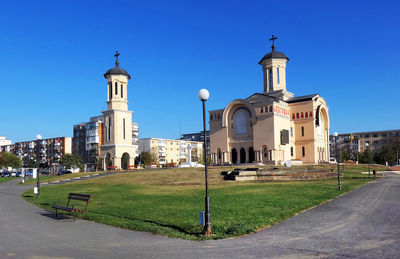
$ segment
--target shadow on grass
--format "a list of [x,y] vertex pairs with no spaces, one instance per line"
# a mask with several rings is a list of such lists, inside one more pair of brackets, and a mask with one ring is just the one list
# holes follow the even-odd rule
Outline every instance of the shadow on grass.
[[[142,222],[151,224],[162,227],[167,228],[169,228],[184,234],[190,235],[198,237],[202,236],[203,233],[195,232],[191,232],[187,231],[181,227],[173,225],[160,223],[155,221],[149,220],[145,220],[133,217],[119,216],[95,212],[89,212],[92,214],[103,215],[109,217],[119,218],[128,220]],[[140,231],[142,230],[137,230]]]

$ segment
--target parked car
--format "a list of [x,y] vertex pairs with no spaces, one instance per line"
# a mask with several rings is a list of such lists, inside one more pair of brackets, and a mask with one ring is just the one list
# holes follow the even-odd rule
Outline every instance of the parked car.
[[67,170],[62,170],[58,172],[57,175],[69,174],[73,173],[71,171]]
[[330,157],[329,162],[329,163],[334,164],[336,164],[336,158],[332,157]]
[[27,171],[26,173],[25,171],[25,176],[33,176],[33,172],[31,171]]
[[22,175],[22,173],[20,172],[16,172],[15,176],[17,177],[21,177]]
[[11,177],[11,173],[9,172],[3,172],[2,175],[2,177]]

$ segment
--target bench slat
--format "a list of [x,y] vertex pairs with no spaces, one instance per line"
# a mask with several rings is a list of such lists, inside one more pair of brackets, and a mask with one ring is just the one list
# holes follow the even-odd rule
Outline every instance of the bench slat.
[[88,202],[91,200],[88,198],[74,197],[75,196],[71,196],[73,197],[69,196],[69,199],[74,200],[78,200]]
[[73,193],[69,193],[69,196],[75,196],[84,197],[91,198],[92,195],[87,194]]
[[73,211],[73,209],[71,208],[57,205],[53,205],[52,208],[63,210],[68,211]]

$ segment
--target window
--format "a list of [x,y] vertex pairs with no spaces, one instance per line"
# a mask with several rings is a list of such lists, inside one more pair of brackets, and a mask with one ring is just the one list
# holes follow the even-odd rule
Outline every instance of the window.
[[299,119],[299,113],[296,113],[296,118]]
[[302,155],[304,158],[305,154],[305,147],[303,145],[302,150]]
[[301,118],[304,118],[304,114],[305,113],[301,112]]
[[309,112],[309,117],[312,117],[312,111]]
[[272,108],[273,110],[272,106],[273,105],[269,106],[269,112],[272,112],[273,111]]
[[218,117],[218,121],[220,118],[220,113],[218,113],[217,115]]
[[272,72],[272,68],[268,70],[269,72],[269,76],[268,74],[269,78],[269,86],[270,90],[273,90],[273,81]]
[[304,127],[302,125],[301,130],[301,136],[304,136]]
[[263,113],[263,107],[260,108],[260,113]]
[[290,127],[290,136],[293,137],[293,129],[294,128]]
[[277,67],[277,84],[280,84],[280,80],[279,71],[279,67]]
[[214,115],[210,114],[210,120],[213,120],[213,116]]
[[123,85],[121,83],[121,98],[123,98]]
[[305,116],[305,118],[308,118],[308,113],[306,111]]
[[118,93],[118,86],[116,81],[115,83],[115,95],[119,94]]
[[247,115],[245,111],[244,110],[240,110],[236,115],[234,119],[235,129],[235,134],[247,134]]
[[123,139],[125,139],[126,138],[125,133],[125,117],[123,120]]
[[293,156],[293,148],[292,146],[290,150],[291,150],[290,153],[291,151],[291,156]]
[[295,113],[292,114],[292,119],[295,119]]
[[109,98],[111,101],[112,97],[112,84],[110,81],[109,86]]

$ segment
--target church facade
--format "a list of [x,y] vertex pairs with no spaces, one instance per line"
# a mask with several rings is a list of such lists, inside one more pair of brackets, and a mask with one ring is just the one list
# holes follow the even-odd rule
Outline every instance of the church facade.
[[103,169],[119,169],[124,168],[128,169],[134,165],[134,160],[138,147],[132,144],[132,116],[133,112],[128,110],[128,102],[127,98],[128,92],[128,80],[131,78],[127,71],[120,67],[118,59],[119,53],[117,52],[115,56],[116,58],[115,67],[108,70],[104,75],[104,76],[107,81],[107,110],[102,112],[104,121],[103,124],[103,136],[104,138],[103,145],[100,146]]
[[272,50],[263,57],[259,63],[262,67],[264,83],[263,92],[254,94],[244,99],[238,99],[231,101],[224,109],[209,111],[211,161],[215,165],[253,163],[273,164],[278,165],[290,161],[300,163],[320,163],[329,161],[329,118],[328,107],[324,98],[317,94],[295,97],[293,93],[286,90],[286,65],[289,59],[284,53],[276,51],[274,42],[276,38],[272,37]]

